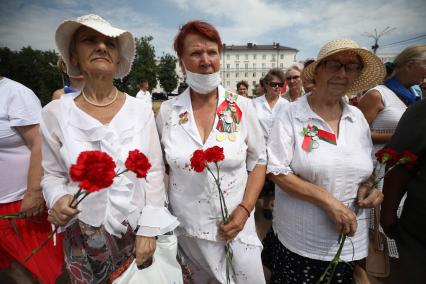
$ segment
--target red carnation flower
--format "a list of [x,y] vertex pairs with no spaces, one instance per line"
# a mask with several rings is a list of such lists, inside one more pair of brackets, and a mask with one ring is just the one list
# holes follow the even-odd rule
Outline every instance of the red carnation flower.
[[214,146],[209,148],[204,151],[205,158],[207,162],[218,162],[224,160],[225,157],[223,152],[223,148],[222,148],[218,146]]
[[148,175],[147,174],[151,167],[151,165],[147,157],[142,153],[139,150],[135,149],[137,150],[129,151],[129,155],[125,163],[125,167],[136,174],[137,178],[144,178]]
[[385,147],[377,151],[375,155],[378,162],[384,164],[388,165],[386,166],[391,166],[395,164],[398,160],[398,153],[394,150],[393,149],[388,147]]
[[86,190],[89,193],[97,191],[101,189],[109,187],[113,182],[115,175],[115,169],[116,165],[112,158],[107,154],[103,152],[99,151],[84,151],[79,154],[76,165],[75,164],[70,167],[70,175],[71,179],[75,182],[79,182],[79,187]]
[[417,161],[418,158],[417,155],[409,151],[404,151],[401,153],[401,157],[399,160],[400,163],[405,165],[405,168],[408,170],[412,169],[415,165]]
[[191,166],[191,168],[195,170],[197,172],[202,172],[204,169],[206,165],[206,159],[205,154],[203,150],[199,149],[200,150],[195,150],[190,160]]

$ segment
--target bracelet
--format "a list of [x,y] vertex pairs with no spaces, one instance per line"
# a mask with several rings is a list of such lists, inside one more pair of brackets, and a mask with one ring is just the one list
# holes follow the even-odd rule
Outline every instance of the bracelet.
[[238,203],[238,206],[244,209],[248,215],[249,218],[250,216],[250,212],[246,206],[244,204],[240,203],[239,205]]

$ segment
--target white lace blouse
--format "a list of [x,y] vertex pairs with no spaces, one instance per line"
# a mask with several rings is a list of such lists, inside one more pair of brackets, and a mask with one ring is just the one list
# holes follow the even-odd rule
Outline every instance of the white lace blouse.
[[[367,179],[371,174],[373,170],[371,155],[372,144],[370,136],[369,126],[361,112],[356,108],[342,102],[343,110],[339,127],[339,136],[337,140],[337,146],[318,139],[318,147],[309,152],[301,148],[304,137],[302,129],[310,124],[328,132],[333,132],[326,122],[311,110],[305,95],[295,102],[283,106],[284,109],[279,111],[273,125],[267,147],[268,159],[267,172],[277,175],[293,173],[305,180],[322,187],[347,206],[351,206],[355,200],[359,184]],[[276,186],[276,194],[273,227],[280,240],[290,251],[309,258],[328,261],[332,259],[339,247],[338,240],[339,234],[336,230],[335,226],[324,210],[306,201],[293,197]],[[361,210],[358,216],[358,228],[351,240],[346,241],[342,254],[342,259],[346,261],[356,260],[366,257],[368,250],[368,223],[366,210]]]
[[147,156],[152,166],[148,173],[146,180],[137,178],[133,172],[128,172],[115,178],[113,184],[108,188],[90,194],[79,206],[81,212],[77,217],[84,223],[97,227],[103,225],[108,232],[119,237],[128,229],[122,223],[127,220],[133,229],[140,225],[137,235],[152,236],[160,235],[172,230],[178,225],[177,219],[164,207],[166,198],[163,181],[164,169],[161,149],[152,110],[143,102],[130,96],[126,95],[125,103],[109,124],[105,125],[83,111],[76,106],[74,99],[79,93],[68,96],[64,96],[59,100],[53,101],[43,109],[41,126],[42,138],[42,147],[44,175],[42,181],[43,191],[48,207],[51,208],[59,198],[67,194],[74,194],[78,189],[78,185],[69,179],[69,167],[75,163],[80,152],[88,150],[99,150],[107,153],[113,158],[117,165],[116,170],[124,168],[124,163],[130,150],[138,149]]
[[[194,119],[189,88],[177,97],[163,103],[157,118],[157,125],[160,135],[166,161],[170,168],[169,195],[171,209],[174,215],[178,217],[181,224],[176,233],[213,241],[218,241],[218,224],[221,220],[220,206],[218,192],[213,179],[206,169],[201,174],[190,169],[190,158],[193,152],[198,149],[206,149],[213,146],[219,146],[224,148],[225,159],[220,166],[220,180],[230,214],[236,208],[243,198],[247,184],[248,172],[253,170],[257,164],[266,164],[266,148],[261,128],[256,117],[252,103],[249,99],[238,96],[236,103],[242,111],[242,116],[239,129],[235,134],[235,142],[226,138],[221,141],[216,140],[219,132],[216,128],[219,118],[216,114],[214,127],[203,145]],[[256,230],[252,213],[243,230],[235,237],[244,243],[261,246]],[[218,86],[219,93],[218,106],[224,101],[225,97],[224,87]],[[186,113],[187,120],[182,121],[181,117]]]

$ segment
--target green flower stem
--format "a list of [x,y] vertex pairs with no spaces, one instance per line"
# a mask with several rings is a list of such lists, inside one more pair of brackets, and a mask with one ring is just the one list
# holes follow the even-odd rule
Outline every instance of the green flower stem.
[[[215,162],[215,164],[217,176],[215,175],[208,165],[206,165],[206,167],[208,171],[212,176],[218,189],[219,194],[219,198],[221,210],[222,220],[224,224],[228,224],[229,222],[229,214],[226,203],[225,198],[222,191],[219,178],[219,166],[217,162]],[[229,242],[228,241],[225,245],[225,250],[226,272],[226,276],[227,284],[231,283],[231,273],[235,273],[235,271],[232,263],[233,257],[233,251],[231,246]]]
[[25,218],[25,213],[23,212],[18,212],[20,213],[16,213],[10,214],[0,215],[0,219],[12,219],[21,218]]
[[[88,192],[84,191],[80,188],[79,189],[75,195],[74,195],[70,205],[71,208],[76,209],[77,207],[89,194]],[[28,261],[46,245],[53,237],[57,232],[59,228],[59,226],[56,226],[55,228],[45,241],[38,247],[31,252],[31,254],[24,259],[24,263],[26,263]],[[82,194],[84,196],[74,204],[74,203]]]

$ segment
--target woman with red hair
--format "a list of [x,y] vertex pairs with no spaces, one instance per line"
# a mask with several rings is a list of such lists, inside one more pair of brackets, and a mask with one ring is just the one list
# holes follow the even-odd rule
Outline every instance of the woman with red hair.
[[[233,269],[231,283],[265,283],[260,255],[262,246],[256,234],[253,211],[258,196],[264,183],[266,158],[265,143],[251,100],[225,90],[220,84],[220,56],[222,43],[216,28],[205,22],[193,21],[184,25],[180,30],[175,40],[174,47],[177,52],[180,64],[189,87],[179,96],[163,103],[157,118],[157,124],[169,171],[169,198],[172,211],[182,224],[177,230],[179,243],[192,271],[195,283],[226,283],[226,266],[224,245],[229,241],[233,251]],[[218,146],[224,149],[225,158],[220,165],[220,182],[230,214],[230,221],[226,225],[221,222],[220,203],[217,189],[210,174],[205,171],[201,173],[192,172],[188,165],[193,151],[199,149],[206,149],[213,146]]]

